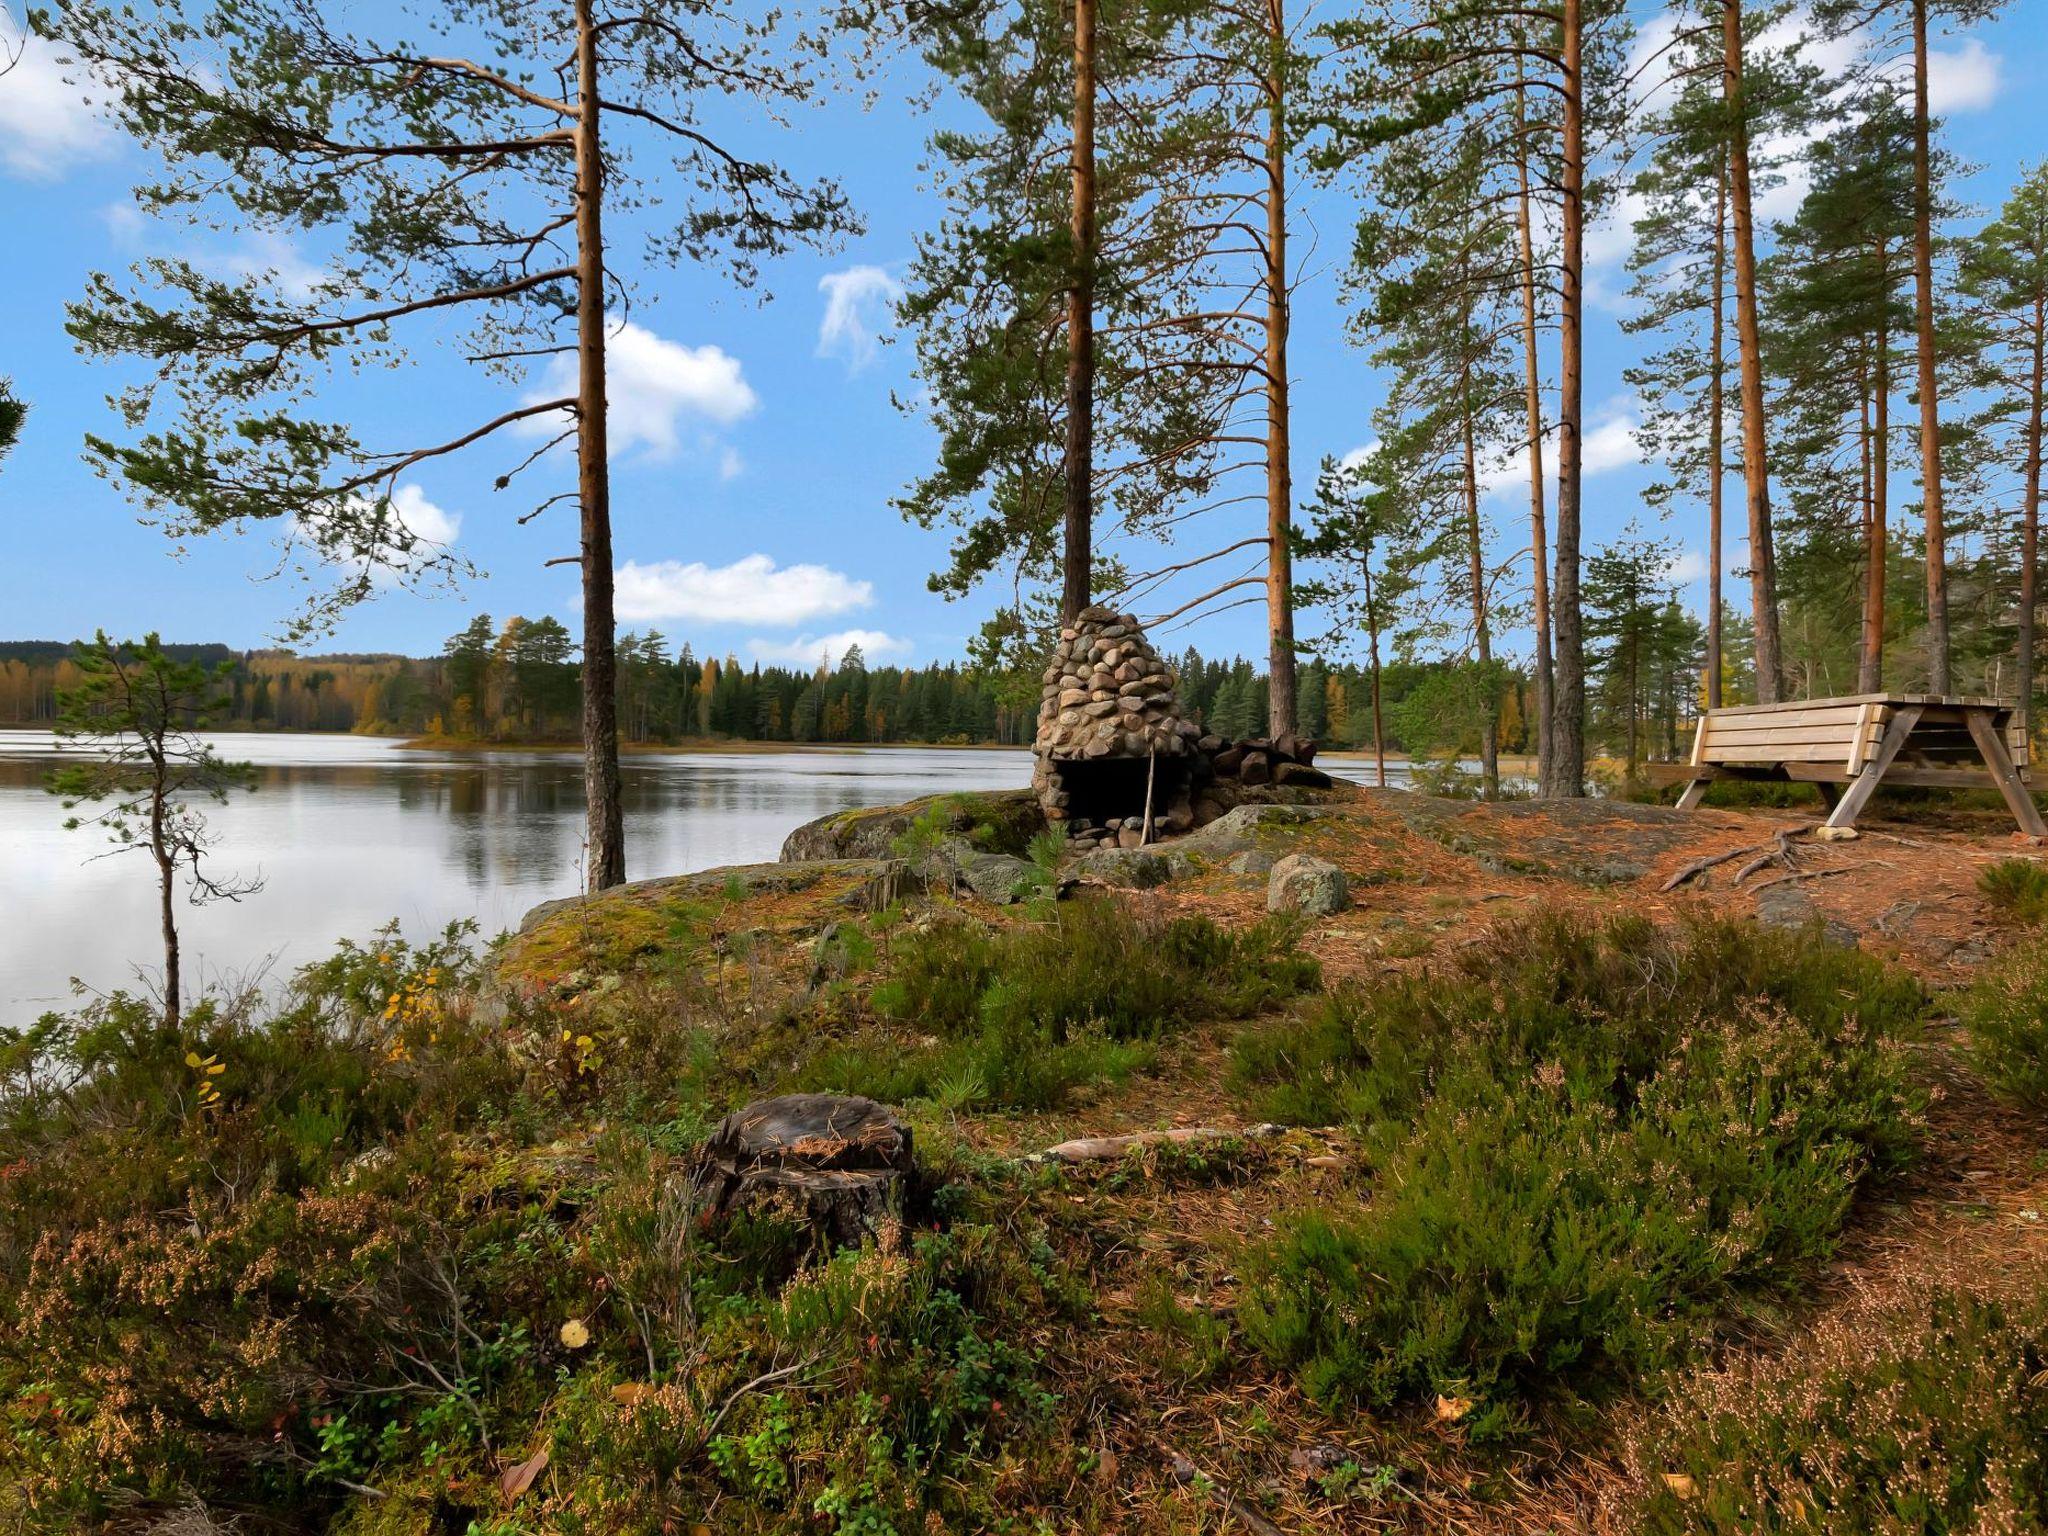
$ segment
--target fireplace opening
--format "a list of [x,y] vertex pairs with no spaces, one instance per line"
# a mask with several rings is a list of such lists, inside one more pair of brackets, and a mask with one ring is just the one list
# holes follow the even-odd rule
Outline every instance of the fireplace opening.
[[1142,828],[1147,802],[1147,777],[1151,774],[1151,804],[1155,834],[1164,827],[1175,807],[1185,807],[1191,780],[1186,758],[1162,755],[1155,758],[1122,756],[1056,761],[1048,765],[1055,790],[1064,792],[1067,820],[1077,826],[1107,827],[1113,822]]

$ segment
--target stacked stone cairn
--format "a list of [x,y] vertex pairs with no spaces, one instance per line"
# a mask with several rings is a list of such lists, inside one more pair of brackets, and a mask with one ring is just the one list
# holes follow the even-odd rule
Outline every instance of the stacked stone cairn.
[[[1203,731],[1182,713],[1174,671],[1158,656],[1135,618],[1098,606],[1085,609],[1066,629],[1045,673],[1036,735],[1033,786],[1050,824],[1065,826],[1071,839],[1085,845],[1135,847],[1213,820],[1240,803],[1241,791],[1266,787],[1329,788],[1333,780],[1313,766],[1316,743],[1292,735],[1235,742]],[[1100,796],[1077,798],[1075,784],[1088,768],[1117,760],[1146,764],[1145,771],[1125,770],[1121,802],[1104,811]],[[1152,786],[1151,824],[1145,823],[1144,784]]]
[[[1085,842],[1136,847],[1165,831],[1186,831],[1194,825],[1191,766],[1200,729],[1181,715],[1174,673],[1153,648],[1134,617],[1091,605],[1065,629],[1043,678],[1042,700],[1036,735],[1033,785],[1050,823],[1066,826],[1071,838]],[[1146,828],[1142,789],[1124,814],[1096,818],[1079,812],[1066,775],[1070,765],[1097,765],[1116,758],[1146,762],[1154,781],[1153,825]]]

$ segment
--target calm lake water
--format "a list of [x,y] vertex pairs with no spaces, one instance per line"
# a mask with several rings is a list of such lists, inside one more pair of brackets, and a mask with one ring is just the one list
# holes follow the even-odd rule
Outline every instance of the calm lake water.
[[[259,788],[207,813],[220,836],[214,870],[261,876],[264,888],[239,902],[179,907],[188,980],[238,978],[268,967],[273,976],[326,955],[340,937],[361,938],[395,917],[409,936],[425,936],[455,918],[474,917],[486,937],[514,924],[534,904],[578,890],[583,812],[579,759],[567,753],[418,751],[370,737],[238,733],[221,741],[225,755],[258,764]],[[632,755],[623,762],[630,875],[637,878],[774,859],[789,830],[820,815],[940,792],[1023,787],[1031,764],[1024,750],[843,749],[806,752]],[[58,755],[47,732],[0,730],[0,1023],[18,1024],[70,1000],[70,977],[101,990],[132,984],[137,965],[154,966],[158,948],[152,866],[140,852],[104,857],[96,833],[63,831],[61,804],[41,787]],[[1339,776],[1370,780],[1367,759],[1324,759]],[[1406,766],[1390,764],[1390,781],[1401,782]]]
[[[567,753],[417,751],[370,737],[238,733],[221,740],[223,754],[259,765],[259,788],[207,813],[220,838],[215,869],[263,877],[263,889],[239,902],[179,907],[188,978],[236,977],[267,965],[277,974],[326,955],[340,936],[360,938],[394,917],[415,937],[463,916],[476,918],[485,936],[514,925],[530,906],[577,890],[584,815],[579,758]],[[851,748],[811,752],[632,755],[623,764],[630,874],[635,878],[774,859],[789,830],[824,813],[950,791],[1023,787],[1030,776],[1026,751]],[[18,1024],[68,1000],[71,976],[102,990],[132,983],[136,965],[158,963],[153,867],[140,852],[95,859],[105,846],[91,831],[63,831],[61,803],[41,787],[57,756],[49,733],[0,730],[0,1022]]]

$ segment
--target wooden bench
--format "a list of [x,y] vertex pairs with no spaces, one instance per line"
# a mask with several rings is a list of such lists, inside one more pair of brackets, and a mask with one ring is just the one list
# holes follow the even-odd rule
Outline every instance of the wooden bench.
[[1683,810],[1698,806],[1711,782],[1722,779],[1811,782],[1819,787],[1830,808],[1828,826],[1851,827],[1881,783],[1912,786],[1998,789],[2024,833],[2048,837],[2048,830],[2028,788],[2028,749],[2014,704],[2004,700],[1923,695],[1875,694],[1711,710],[1700,718],[1690,759],[1657,775],[1666,781],[1688,784],[1678,803]]

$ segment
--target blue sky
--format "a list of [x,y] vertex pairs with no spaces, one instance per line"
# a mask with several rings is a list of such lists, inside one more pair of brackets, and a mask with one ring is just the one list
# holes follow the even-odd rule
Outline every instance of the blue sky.
[[[909,349],[890,341],[888,295],[938,206],[915,171],[932,117],[912,100],[923,75],[907,62],[884,76],[872,105],[855,92],[798,113],[789,129],[750,135],[747,150],[843,181],[869,230],[832,255],[796,254],[766,269],[767,300],[728,291],[713,271],[643,269],[630,249],[618,254],[640,285],[629,331],[614,342],[614,495],[622,628],[656,626],[704,651],[802,663],[861,637],[872,658],[918,661],[956,656],[994,599],[948,603],[925,590],[925,575],[945,558],[944,536],[905,524],[888,503],[931,460],[931,430],[890,403],[912,389]],[[0,175],[12,227],[0,263],[9,296],[0,367],[33,409],[24,440],[0,470],[0,638],[70,638],[98,627],[249,646],[268,643],[299,598],[265,532],[206,538],[178,551],[80,458],[86,432],[121,433],[105,398],[124,375],[78,357],[61,326],[88,270],[117,271],[154,250],[191,254],[225,271],[257,266],[290,275],[315,257],[305,246],[258,230],[205,238],[143,219],[129,192],[147,164],[62,81],[49,53],[32,43],[18,67],[0,79]],[[399,507],[419,530],[445,537],[484,573],[453,592],[387,591],[310,649],[433,651],[474,614],[553,613],[573,624],[578,604],[574,571],[542,564],[574,547],[566,509],[524,529],[513,521],[531,502],[490,488],[505,459],[486,451],[426,465],[403,480]],[[2022,0],[1995,22],[1937,40],[1936,100],[1951,147],[1980,169],[1963,191],[1989,208],[2048,143],[2048,35],[2041,0]],[[1293,333],[1295,484],[1306,499],[1318,459],[1364,442],[1380,386],[1344,335],[1337,280],[1353,215],[1340,194],[1304,198],[1295,249],[1308,252]],[[1597,543],[1637,516],[1645,472],[1629,435],[1634,409],[1621,376],[1636,344],[1622,334],[1625,232],[1613,224],[1590,242],[1588,540]],[[340,376],[320,407],[373,443],[411,444],[436,426],[458,431],[516,403],[518,391],[456,361],[443,334],[415,327],[411,366],[362,378]],[[1245,608],[1177,634],[1212,653],[1263,651],[1262,619]],[[1521,545],[1525,494],[1510,486],[1491,499],[1503,557]],[[1683,546],[1682,577],[1702,571],[1699,527],[1681,515],[1663,530]],[[0,21],[0,36],[19,38],[19,6]]]

